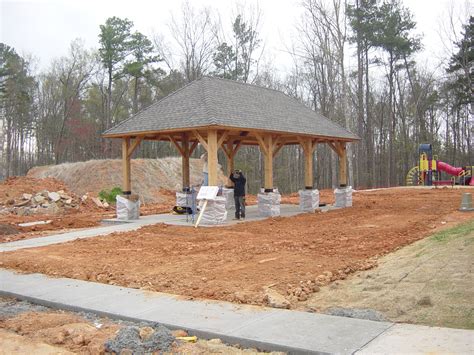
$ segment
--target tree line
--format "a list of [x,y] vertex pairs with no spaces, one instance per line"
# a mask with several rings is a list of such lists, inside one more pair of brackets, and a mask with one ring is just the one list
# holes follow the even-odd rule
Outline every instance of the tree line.
[[[431,143],[440,159],[454,165],[472,165],[473,101],[474,17],[467,18],[455,44],[455,51],[444,61],[442,74],[418,64],[413,58],[422,48],[422,38],[416,34],[416,24],[412,15],[400,0],[302,0],[302,18],[294,27],[296,38],[287,48],[293,63],[291,71],[282,75],[270,60],[265,61],[265,44],[260,34],[262,13],[258,8],[240,8],[229,27],[222,25],[219,15],[209,8],[196,8],[186,1],[179,12],[173,15],[169,23],[171,37],[148,36],[136,30],[133,22],[126,18],[110,17],[98,29],[99,49],[87,49],[79,38],[72,41],[67,54],[52,61],[49,67],[39,73],[33,73],[33,63],[7,44],[0,43],[0,118],[1,178],[25,174],[32,166],[106,158],[120,157],[120,143],[101,138],[102,132],[190,82],[206,75],[255,84],[280,90],[359,135],[361,141],[348,148],[348,160],[351,184],[358,187],[390,186],[404,184],[404,177],[417,160],[417,148],[420,143]],[[274,163],[276,185],[284,192],[295,191],[303,186],[304,154],[299,146],[287,146],[278,154]],[[335,186],[337,179],[337,156],[322,144],[317,150],[314,159],[316,186],[323,188]],[[263,162],[257,147],[243,147],[236,156],[236,165],[246,172],[250,191],[255,192],[261,185]],[[170,143],[163,142],[145,142],[136,153],[136,157],[156,158],[178,154]],[[223,154],[220,161],[225,164]]]

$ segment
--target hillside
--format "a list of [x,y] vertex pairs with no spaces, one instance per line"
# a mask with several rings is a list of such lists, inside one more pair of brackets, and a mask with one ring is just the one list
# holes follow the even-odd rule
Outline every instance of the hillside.
[[[68,163],[56,165],[33,167],[26,176],[37,178],[54,178],[63,182],[69,190],[80,196],[86,193],[96,194],[100,191],[122,185],[122,162],[118,159],[113,160],[92,160],[84,162]],[[161,202],[163,197],[159,190],[181,190],[181,158],[170,157],[158,159],[133,159],[131,163],[132,177],[132,192],[139,194],[143,202]],[[202,162],[198,159],[190,159],[191,185],[199,185],[202,180]],[[225,177],[220,172],[220,182],[225,183]]]

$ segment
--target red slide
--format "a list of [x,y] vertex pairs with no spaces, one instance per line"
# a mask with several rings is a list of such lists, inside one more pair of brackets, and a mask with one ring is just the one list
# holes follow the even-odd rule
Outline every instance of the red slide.
[[458,176],[459,174],[463,169],[459,167],[454,167],[446,163],[439,161],[438,160],[437,165],[438,170],[443,171],[450,175]]
[[[446,163],[439,161],[438,160],[437,165],[438,170],[443,171],[450,175],[458,176],[461,171],[463,171],[464,170],[460,167],[454,167]],[[469,185],[472,186],[474,186],[474,179],[472,178],[471,177]]]

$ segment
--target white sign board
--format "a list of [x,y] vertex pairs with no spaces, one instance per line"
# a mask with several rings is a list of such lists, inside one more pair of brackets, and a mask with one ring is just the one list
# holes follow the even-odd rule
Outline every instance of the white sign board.
[[219,187],[217,186],[202,186],[200,189],[198,194],[197,197],[198,200],[214,200],[217,196],[219,189]]

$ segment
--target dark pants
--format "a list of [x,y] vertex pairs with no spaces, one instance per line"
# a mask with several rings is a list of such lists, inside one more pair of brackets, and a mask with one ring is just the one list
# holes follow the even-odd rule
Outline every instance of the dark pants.
[[241,218],[245,218],[245,196],[234,196],[235,206],[235,218],[239,219]]

